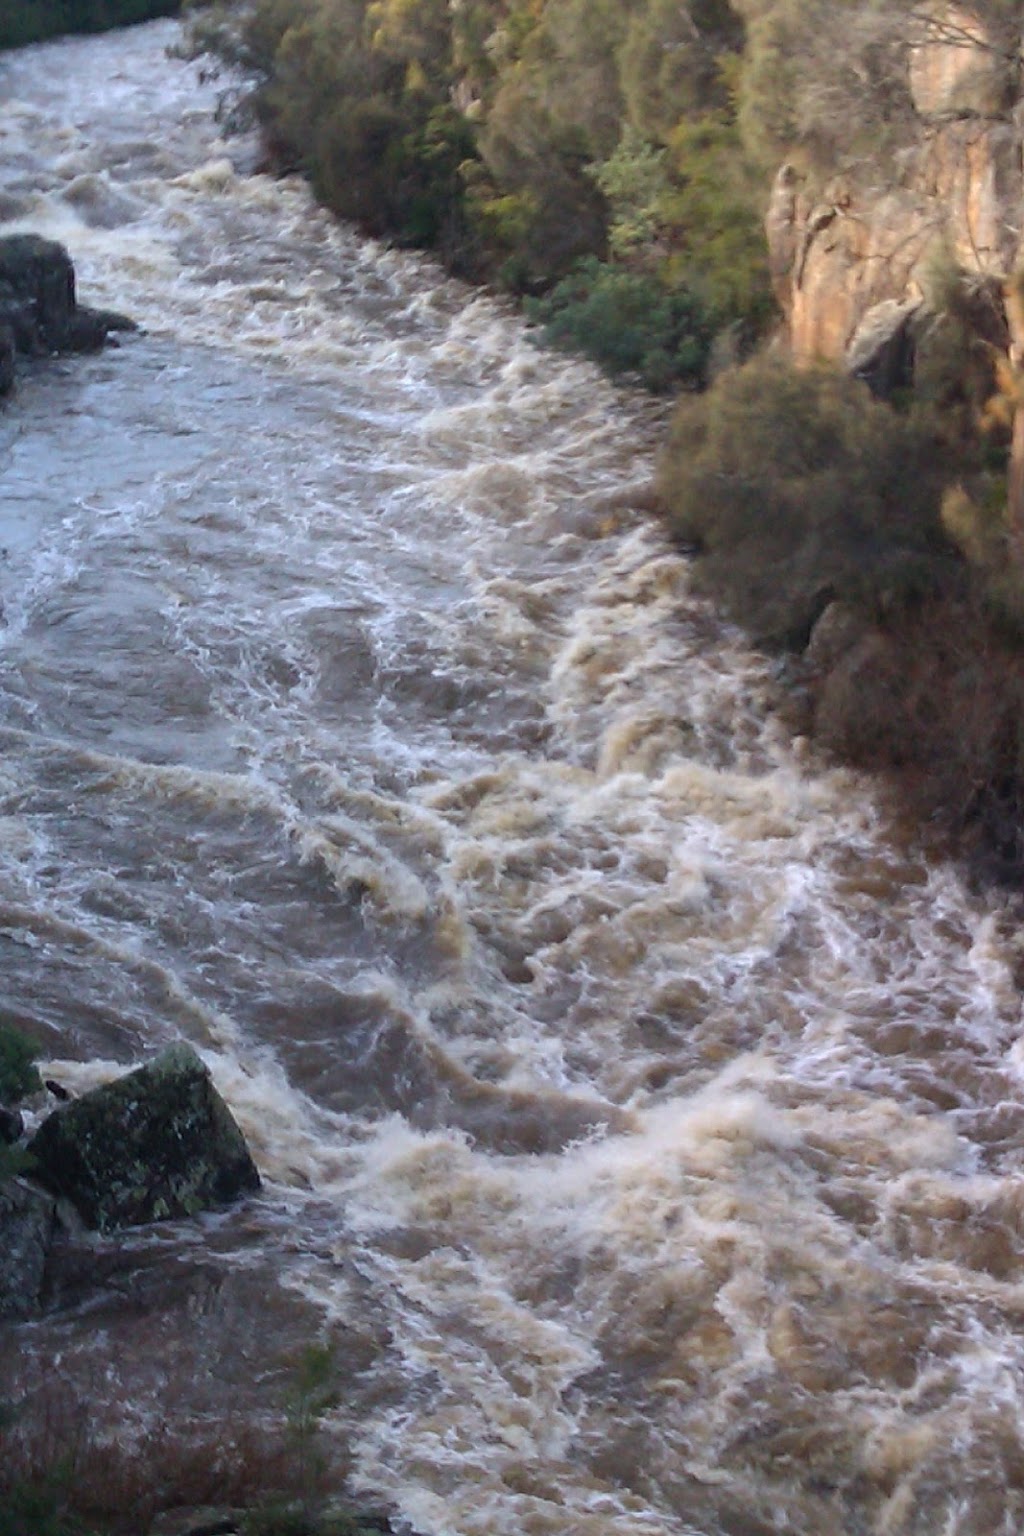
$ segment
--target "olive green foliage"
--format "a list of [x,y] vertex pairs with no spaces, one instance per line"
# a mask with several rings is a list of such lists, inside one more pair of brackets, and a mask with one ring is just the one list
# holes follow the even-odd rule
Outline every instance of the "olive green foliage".
[[291,1468],[291,1479],[301,1492],[299,1499],[271,1501],[249,1512],[243,1524],[243,1536],[363,1536],[368,1523],[348,1510],[332,1509],[325,1501],[328,1463],[319,1439],[323,1416],[338,1404],[338,1371],[332,1346],[318,1343],[304,1349],[294,1367],[285,1403],[286,1438]]
[[691,0],[687,5],[675,0],[650,0],[644,5],[632,8],[619,57],[621,84],[627,119],[644,136],[666,142],[679,123],[710,110],[727,110],[733,105],[729,61],[739,61],[746,41],[740,10],[727,0]]
[[673,180],[662,204],[667,252],[662,274],[670,286],[685,284],[700,295],[716,326],[740,322],[756,334],[764,330],[775,314],[761,220],[760,182],[742,153],[737,124],[732,114],[719,111],[681,122],[669,139],[668,151]]
[[22,1147],[15,1145],[7,1145],[0,1143],[0,1184],[3,1180],[27,1173],[31,1173],[34,1165],[33,1159]]
[[930,424],[902,416],[871,398],[864,386],[832,371],[795,368],[780,358],[766,357],[724,375],[705,395],[680,406],[661,468],[662,490],[674,536],[699,550],[702,579],[761,642],[800,648],[823,607],[837,597],[874,612],[891,612],[925,598],[951,580],[958,566],[939,519],[944,466],[940,445]]
[[592,177],[607,201],[609,212],[608,242],[610,254],[621,261],[645,263],[656,250],[665,228],[663,209],[671,184],[667,163],[667,150],[645,138],[636,127],[628,123],[611,157],[591,167]]
[[34,1064],[38,1051],[31,1041],[19,1031],[9,1026],[0,1025],[0,1104],[9,1105],[42,1088],[42,1082]]
[[[242,19],[220,5],[197,12],[192,43],[243,69],[253,84],[252,104],[279,162],[305,170],[328,205],[374,234],[438,250],[453,271],[535,296],[568,281],[552,298],[548,319],[562,342],[574,339],[611,370],[634,372],[656,388],[699,377],[708,335],[738,322],[756,334],[772,313],[760,218],[763,189],[739,135],[737,82],[743,67],[745,29],[738,7],[724,0],[421,0],[255,0]],[[565,311],[596,306],[578,325]],[[640,296],[649,314],[637,336]]]
[[337,1404],[337,1372],[333,1350],[329,1345],[310,1345],[303,1352],[296,1366],[291,1389],[286,1400],[287,1430],[288,1441],[294,1456],[298,1480],[308,1499],[325,1473],[326,1463],[319,1446],[319,1428],[324,1415]]
[[895,0],[867,4],[862,0],[738,0],[748,25],[745,65],[739,88],[739,118],[748,150],[768,168],[786,156],[833,171],[868,152],[876,155],[886,142],[900,143],[914,121],[906,64],[909,46],[921,36],[917,7]]
[[545,338],[556,346],[588,353],[612,375],[633,375],[653,391],[664,391],[679,383],[691,387],[702,384],[711,337],[704,312],[698,302],[683,289],[669,291],[654,278],[587,258],[547,296],[528,305],[528,314],[543,325]]
[[180,9],[181,0],[0,0],[0,48],[15,47],[67,32],[96,32],[174,13]]
[[1018,880],[1024,864],[1024,598],[1011,555],[997,473],[984,469],[943,415],[920,405],[903,414],[871,398],[863,386],[834,372],[797,368],[770,355],[725,375],[704,395],[680,405],[661,467],[661,490],[674,536],[694,549],[698,578],[761,643],[802,651],[824,610],[836,602],[840,637],[831,649],[816,636],[808,654],[809,715],[803,726],[844,760],[885,772],[912,818],[946,831],[987,875]]

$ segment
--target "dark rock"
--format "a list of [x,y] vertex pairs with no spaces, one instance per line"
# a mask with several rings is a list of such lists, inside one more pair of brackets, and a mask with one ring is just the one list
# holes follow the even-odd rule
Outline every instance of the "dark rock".
[[804,656],[808,664],[817,671],[822,673],[832,670],[860,641],[869,625],[864,615],[850,605],[841,601],[831,601],[814,624]]
[[0,1318],[7,1319],[29,1316],[38,1307],[47,1255],[53,1235],[55,1223],[54,1203],[51,1199],[15,1178],[0,1183]]
[[44,356],[47,350],[37,326],[34,304],[28,299],[19,295],[9,283],[0,279],[0,320],[11,332],[16,352],[28,356]]
[[138,330],[135,322],[118,312],[91,308],[87,306],[77,306],[71,321],[65,350],[84,352],[100,350],[108,341],[111,333]]
[[864,765],[891,761],[891,741],[900,735],[899,725],[903,717],[906,676],[905,659],[893,638],[874,628],[866,628],[852,645],[837,649],[828,668],[821,675],[815,688],[814,735],[823,746],[852,762]]
[[14,387],[16,346],[14,332],[11,326],[2,317],[2,311],[0,311],[0,396],[9,394]]
[[22,1116],[18,1110],[0,1104],[0,1142],[9,1145],[15,1144],[20,1138],[24,1129],[24,1124]]
[[[0,284],[9,304],[13,298],[23,314],[28,306],[38,343],[45,351],[58,351],[67,345],[76,304],[74,267],[67,250],[58,243],[33,234],[16,234],[0,239]],[[20,351],[29,349],[14,326]]]
[[88,1227],[104,1231],[166,1219],[185,1217],[229,1202],[260,1187],[259,1177],[237,1125],[212,1083],[207,1070],[190,1046],[171,1047],[148,1065],[83,1096],[47,1117],[27,1149],[35,1161],[35,1177],[48,1189],[71,1202]]
[[60,1083],[52,1079],[48,1078],[44,1080],[44,1086],[51,1095],[60,1102],[64,1103],[69,1102],[72,1096],[70,1092]]
[[43,356],[59,352],[86,352],[100,350],[115,332],[137,329],[129,318],[117,312],[77,305],[74,268],[69,253],[61,244],[29,233],[0,237],[0,396],[10,393],[14,383],[15,354]]

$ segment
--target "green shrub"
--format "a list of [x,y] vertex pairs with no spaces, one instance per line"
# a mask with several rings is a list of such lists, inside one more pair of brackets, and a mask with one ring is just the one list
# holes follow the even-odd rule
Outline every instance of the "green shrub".
[[720,327],[740,320],[753,334],[763,334],[776,315],[763,228],[764,185],[743,153],[737,126],[729,113],[716,112],[680,122],[668,141],[667,162],[670,183],[660,204],[661,239],[666,252],[663,274],[670,284],[686,284],[698,293]]
[[649,389],[666,390],[679,383],[693,387],[702,382],[711,338],[708,322],[695,298],[685,290],[667,291],[656,279],[588,257],[546,297],[528,304],[528,315],[543,326],[545,340],[556,346],[585,353],[612,375],[636,375]]
[[[744,33],[738,10],[725,0],[572,0],[459,0],[253,0],[241,11],[220,3],[196,12],[190,45],[243,70],[253,84],[248,101],[278,162],[304,171],[327,206],[376,235],[437,249],[450,269],[472,278],[499,282],[516,293],[537,295],[572,275],[545,318],[566,345],[596,324],[598,355],[609,371],[634,373],[655,389],[702,378],[709,325],[721,329],[739,321],[757,333],[772,310],[761,222],[762,186],[753,183],[733,108]],[[575,270],[586,257],[605,262],[612,266]]]
[[724,375],[706,395],[680,405],[660,470],[661,489],[673,535],[698,550],[701,577],[761,643],[800,648],[824,605],[836,596],[875,612],[889,612],[918,602],[955,582],[959,564],[941,526],[940,507],[945,466],[936,436],[927,422],[902,416],[871,398],[864,386],[828,369],[801,369],[770,355]]
[[15,1145],[8,1145],[0,1143],[0,1183],[7,1179],[31,1172],[34,1166],[34,1159],[23,1147]]
[[19,1031],[9,1026],[0,1025],[0,1103],[9,1106],[29,1094],[42,1089],[42,1082],[34,1063],[38,1053],[32,1042]]

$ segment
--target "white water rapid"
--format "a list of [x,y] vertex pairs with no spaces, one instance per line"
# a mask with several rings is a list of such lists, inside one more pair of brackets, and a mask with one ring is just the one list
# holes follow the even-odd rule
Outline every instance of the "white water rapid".
[[395,1509],[398,1527],[439,1536],[1013,1536],[1024,1526],[1024,1105],[1019,936],[1013,911],[894,837],[866,784],[795,755],[771,712],[771,672],[689,592],[688,570],[634,505],[658,436],[657,411],[533,344],[519,320],[415,258],[361,240],[318,211],[301,185],[250,173],[251,148],[219,138],[212,87],[164,53],[176,30],[162,23],[117,36],[59,42],[0,59],[0,232],[32,228],[70,247],[83,300],[128,311],[145,328],[115,352],[34,364],[0,418],[0,1019],[32,1028],[67,1086],[80,1090],[183,1038],[195,1043],[244,1128],[266,1182],[262,1196],[223,1216],[71,1245],[56,1281],[60,1309],[0,1336],[3,1395],[61,1419],[53,1388],[88,1407],[93,1454],[187,1441],[227,1467],[254,1424],[272,1425],[303,1342],[332,1339],[344,1383],[323,1431],[352,1485]]

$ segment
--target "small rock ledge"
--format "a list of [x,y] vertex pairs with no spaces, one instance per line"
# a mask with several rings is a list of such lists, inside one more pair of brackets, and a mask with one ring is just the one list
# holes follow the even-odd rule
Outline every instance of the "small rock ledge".
[[8,395],[15,386],[17,356],[39,357],[61,353],[97,351],[104,346],[113,332],[136,330],[134,322],[124,315],[77,304],[74,266],[67,250],[60,244],[29,232],[0,238],[0,396]]

